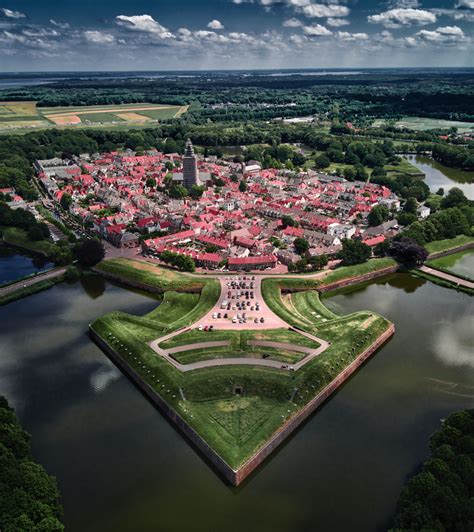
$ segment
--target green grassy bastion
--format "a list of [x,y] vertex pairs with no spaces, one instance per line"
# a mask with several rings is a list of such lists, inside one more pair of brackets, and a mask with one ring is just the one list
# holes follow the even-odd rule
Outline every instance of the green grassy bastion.
[[[294,341],[299,329],[330,342],[330,347],[296,371],[249,365],[218,366],[186,372],[181,372],[153,351],[149,343],[173,332],[189,327],[209,311],[219,297],[219,283],[210,276],[191,276],[132,261],[118,259],[100,264],[97,270],[129,277],[134,282],[142,283],[164,293],[162,303],[146,316],[134,316],[119,312],[107,314],[90,324],[90,335],[106,353],[137,385],[180,429],[228,482],[237,486],[366,360],[395,331],[392,323],[375,313],[363,311],[344,316],[338,316],[325,307],[320,300],[315,281],[307,278],[266,278],[262,285],[263,297],[272,310],[296,330],[279,330],[271,338]],[[262,356],[247,346],[254,334],[249,331],[229,331],[228,339],[238,352],[245,351],[251,356]],[[383,263],[337,272],[332,281],[353,279],[394,265]],[[199,340],[201,331],[192,331],[174,337],[168,346]],[[192,360],[203,360],[211,354],[194,352]],[[308,345],[309,339],[301,335],[301,345]],[[225,336],[225,331],[215,331],[216,335]]]

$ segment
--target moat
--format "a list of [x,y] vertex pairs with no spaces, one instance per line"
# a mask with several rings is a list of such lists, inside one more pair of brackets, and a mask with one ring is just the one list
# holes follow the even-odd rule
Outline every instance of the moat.
[[[73,285],[61,284],[49,290],[0,308],[3,341],[0,358],[0,393],[10,398],[27,430],[32,434],[35,457],[58,479],[65,509],[65,523],[68,530],[157,530],[208,529],[289,530],[310,528],[316,522],[324,529],[377,530],[387,528],[402,484],[426,456],[428,437],[451,411],[474,406],[474,367],[470,350],[474,340],[469,320],[474,308],[473,298],[401,273],[324,300],[333,311],[343,313],[372,308],[395,323],[397,334],[248,480],[239,488],[230,488],[214,473],[190,445],[115,367],[86,334],[89,322],[107,312],[118,309],[135,314],[144,314],[156,306],[155,298],[110,284],[95,276]],[[347,511],[337,511],[343,504]]]

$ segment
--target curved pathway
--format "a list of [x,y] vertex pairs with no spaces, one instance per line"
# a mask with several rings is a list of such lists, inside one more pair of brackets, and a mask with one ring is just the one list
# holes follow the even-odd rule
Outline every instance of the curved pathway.
[[204,360],[188,364],[183,364],[178,361],[171,355],[197,349],[203,349],[217,347],[223,347],[230,345],[230,341],[216,341],[202,342],[180,346],[166,350],[160,347],[160,344],[192,329],[191,326],[171,333],[155,340],[149,343],[149,345],[157,355],[163,358],[181,372],[185,372],[213,367],[228,365],[255,365],[278,369],[282,369],[287,370],[291,367],[295,372],[326,350],[330,345],[330,343],[311,334],[300,330],[296,331],[306,337],[319,344],[319,348],[313,349],[296,345],[280,342],[254,341],[249,342],[249,345],[262,345],[286,350],[291,349],[295,351],[306,352],[307,356],[298,362],[291,365],[278,361],[268,359],[247,357],[227,358],[220,358]]

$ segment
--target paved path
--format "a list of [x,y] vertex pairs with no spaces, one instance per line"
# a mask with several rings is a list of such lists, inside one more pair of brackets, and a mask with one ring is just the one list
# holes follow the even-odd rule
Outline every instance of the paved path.
[[456,276],[456,275],[443,272],[425,265],[419,268],[419,270],[426,273],[439,278],[453,283],[456,285],[460,286],[474,290],[474,282],[469,281]]
[[[180,353],[196,349],[202,349],[226,346],[230,345],[230,341],[214,341],[202,342],[180,346],[166,350],[159,345],[185,332],[192,330],[192,327],[187,327],[159,338],[149,343],[150,347],[154,350],[157,355],[162,357],[177,369],[182,372],[186,372],[201,369],[226,365],[255,365],[278,369],[288,370],[289,366],[283,362],[268,359],[247,357],[227,358],[220,358],[204,360],[188,364],[182,364],[172,357],[173,354]],[[295,351],[306,352],[307,356],[291,366],[295,372],[326,350],[330,345],[330,343],[311,334],[303,331],[291,329],[319,344],[319,348],[313,349],[297,345],[279,342],[255,341],[249,342],[249,345],[264,345],[285,350],[289,349]],[[287,324],[284,328],[288,328]]]
[[33,285],[41,281],[44,281],[49,279],[53,279],[62,275],[66,272],[66,268],[65,267],[57,269],[54,269],[27,279],[22,280],[4,287],[0,289],[0,298],[5,296],[17,290],[25,288]]

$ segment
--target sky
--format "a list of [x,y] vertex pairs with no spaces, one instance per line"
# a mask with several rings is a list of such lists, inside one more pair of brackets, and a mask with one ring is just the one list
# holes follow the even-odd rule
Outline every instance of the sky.
[[474,67],[474,0],[133,0],[0,0],[0,72],[23,71],[174,70],[313,68],[413,67]]

